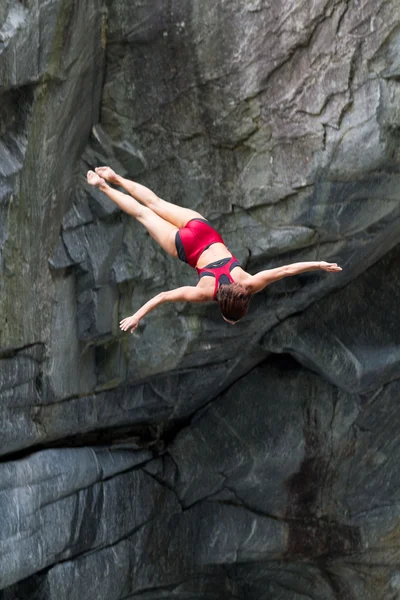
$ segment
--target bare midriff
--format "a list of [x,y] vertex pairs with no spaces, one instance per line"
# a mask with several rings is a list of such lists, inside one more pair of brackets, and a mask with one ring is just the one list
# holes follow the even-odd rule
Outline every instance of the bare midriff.
[[232,257],[232,255],[223,243],[214,243],[201,254],[197,263],[196,268],[203,268],[211,263],[225,258]]

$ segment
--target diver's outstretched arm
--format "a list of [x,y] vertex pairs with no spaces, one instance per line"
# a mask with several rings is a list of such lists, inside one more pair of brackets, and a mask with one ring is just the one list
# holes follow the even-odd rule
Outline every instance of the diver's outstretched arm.
[[304,272],[318,270],[322,270],[330,272],[340,272],[342,269],[335,263],[330,263],[323,261],[315,261],[310,262],[301,262],[283,266],[268,270],[261,271],[252,277],[250,287],[253,294],[260,291],[270,284],[283,278],[299,274]]
[[150,312],[160,305],[169,302],[182,302],[186,301],[191,302],[205,302],[211,299],[203,290],[193,286],[184,286],[176,289],[160,293],[151,299],[145,304],[133,315],[124,319],[120,323],[120,328],[124,331],[130,330],[131,333],[137,328],[141,319]]

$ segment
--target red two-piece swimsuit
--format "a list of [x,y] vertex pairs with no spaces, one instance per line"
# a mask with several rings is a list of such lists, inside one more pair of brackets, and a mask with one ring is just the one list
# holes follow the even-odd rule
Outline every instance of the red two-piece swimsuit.
[[234,256],[221,259],[210,264],[201,269],[196,267],[199,258],[204,251],[214,243],[224,243],[223,239],[220,235],[206,220],[196,218],[188,222],[185,227],[178,230],[175,241],[179,259],[197,269],[199,278],[206,276],[212,276],[215,278],[214,299],[215,301],[218,288],[221,285],[233,283],[234,281],[230,274],[233,268],[240,265],[237,259]]

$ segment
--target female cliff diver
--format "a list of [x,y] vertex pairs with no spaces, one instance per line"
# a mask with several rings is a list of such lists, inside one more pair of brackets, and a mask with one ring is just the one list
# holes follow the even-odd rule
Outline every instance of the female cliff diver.
[[[124,211],[138,220],[155,240],[168,254],[185,262],[197,270],[199,278],[197,286],[185,286],[172,290],[159,293],[145,304],[133,315],[122,320],[119,327],[124,331],[134,331],[143,317],[160,305],[167,302],[206,302],[214,300],[218,301],[223,319],[229,323],[234,324],[247,313],[251,296],[277,280],[304,272],[322,269],[329,272],[338,272],[342,269],[335,263],[329,263],[322,261],[296,263],[264,271],[251,275],[242,269],[238,261],[230,252],[219,234],[202,215],[193,210],[177,206],[159,198],[156,194],[144,186],[126,179],[118,175],[109,167],[99,167],[87,174],[88,183],[99,188],[103,192]],[[106,181],[125,189],[129,195],[110,187]]]

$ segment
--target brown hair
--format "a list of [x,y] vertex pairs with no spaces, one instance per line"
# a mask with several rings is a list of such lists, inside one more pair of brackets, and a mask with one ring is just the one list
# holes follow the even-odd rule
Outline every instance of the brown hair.
[[221,285],[217,291],[216,300],[218,301],[221,313],[225,318],[231,321],[237,321],[247,314],[250,301],[252,295],[247,288],[238,283],[234,282],[235,283]]

